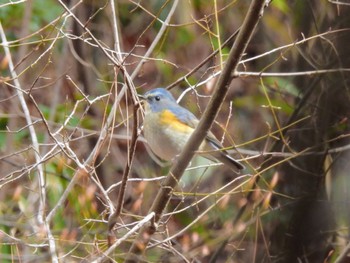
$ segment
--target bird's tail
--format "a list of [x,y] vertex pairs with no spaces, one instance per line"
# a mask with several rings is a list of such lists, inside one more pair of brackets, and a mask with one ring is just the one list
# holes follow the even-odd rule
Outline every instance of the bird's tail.
[[239,171],[245,169],[245,166],[238,161],[233,158],[225,152],[218,152],[218,154],[215,154],[214,157],[219,161],[223,163],[232,169],[232,170],[237,171],[237,170]]

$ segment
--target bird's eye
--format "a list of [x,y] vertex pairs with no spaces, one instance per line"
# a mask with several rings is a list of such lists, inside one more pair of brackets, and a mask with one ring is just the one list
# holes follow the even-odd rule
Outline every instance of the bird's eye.
[[158,101],[160,101],[160,96],[155,96],[155,100]]

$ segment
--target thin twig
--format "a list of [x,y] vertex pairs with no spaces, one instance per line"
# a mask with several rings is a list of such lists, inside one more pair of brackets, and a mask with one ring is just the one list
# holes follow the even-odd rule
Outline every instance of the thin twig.
[[306,76],[310,76],[315,75],[332,73],[345,72],[350,72],[350,68],[339,68],[335,69],[329,69],[315,70],[296,72],[245,72],[237,71],[234,76],[241,77],[253,77],[251,76],[258,77],[285,77]]
[[159,31],[148,49],[141,60],[138,64],[135,69],[131,75],[131,79],[133,79],[136,77],[144,63],[151,54],[161,39],[165,32],[168,27],[168,25],[175,11],[178,4],[178,0],[175,0],[164,22],[162,22],[162,25]]
[[350,250],[350,242],[349,242],[346,247],[345,247],[341,253],[334,262],[334,263],[338,263],[347,262],[349,258],[349,255],[348,257]]
[[[322,74],[331,72],[344,71],[348,71],[348,69],[322,69],[324,70],[319,70],[300,72],[292,73],[294,72],[283,73],[279,72],[275,73],[261,72],[246,72],[238,71],[234,72],[233,77],[247,77],[251,76],[258,77],[288,77],[306,75],[311,75]],[[330,31],[303,39],[268,51],[263,53],[256,56],[241,60],[239,63],[240,65],[244,64],[248,62],[255,61],[259,59],[270,55],[285,49],[300,45],[317,38],[336,33],[347,31],[349,31],[350,29],[346,28],[347,29],[342,29]],[[203,61],[184,76],[180,78],[166,88],[169,89],[175,86],[181,82],[185,80],[200,68],[220,51],[217,50],[211,54]],[[213,79],[221,75],[223,71],[219,70],[208,77],[204,80],[196,84],[195,87],[199,87],[204,85]],[[223,43],[222,48],[232,41],[239,31],[238,29],[234,34]]]
[[40,198],[39,209],[37,217],[39,224],[44,225],[47,234],[49,245],[51,258],[52,262],[56,262],[58,263],[58,259],[56,250],[56,246],[54,238],[51,232],[50,226],[45,218],[46,192],[46,184],[43,170],[42,159],[40,153],[39,145],[36,132],[33,125],[29,109],[26,102],[23,94],[25,93],[22,89],[20,84],[18,78],[16,71],[14,70],[14,66],[9,48],[7,45],[7,39],[0,21],[0,33],[5,53],[8,59],[9,68],[15,85],[17,89],[17,94],[28,125],[28,129],[30,134],[33,146],[34,151],[35,159],[37,163],[38,179]]
[[113,242],[114,242],[115,236],[113,229],[122,210],[124,203],[125,193],[130,172],[134,155],[135,153],[138,134],[139,121],[137,112],[137,108],[138,107],[134,106],[134,112],[133,117],[134,119],[132,136],[130,146],[129,145],[128,157],[126,165],[124,170],[120,187],[119,186],[119,191],[117,201],[117,206],[114,212],[110,216],[108,222],[108,243],[109,247],[111,247]]
[[[108,222],[108,244],[110,248],[114,242],[115,236],[113,229],[122,210],[123,205],[124,201],[124,197],[129,175],[134,154],[136,148],[136,144],[138,135],[138,130],[139,124],[137,111],[137,107],[134,106],[134,115],[133,113],[134,120],[133,131],[131,139],[131,142],[128,153],[128,160],[122,177],[121,186],[120,185],[117,201],[117,206],[114,212],[110,214]],[[171,9],[166,19],[156,37],[147,51],[144,57],[149,57],[160,40],[166,29],[168,23],[172,17],[178,4],[178,0],[175,0],[173,4]],[[115,7],[113,3],[111,6],[113,11],[112,12],[114,15],[114,30],[116,42],[115,44],[115,48],[117,51],[117,56],[118,54],[121,60],[121,53],[120,44],[118,34],[118,26],[115,15]],[[143,64],[147,59],[143,58],[138,64],[130,77],[130,80],[126,82],[125,86],[133,80],[137,75]],[[137,104],[132,93],[133,102],[135,106]]]
[[[73,188],[78,178],[81,173],[85,173],[90,174],[92,171],[94,162],[107,138],[110,133],[110,128],[114,122],[114,117],[119,104],[124,94],[118,94],[117,98],[113,104],[110,112],[98,138],[94,148],[91,152],[87,158],[84,163],[81,163],[78,158],[72,150],[71,151],[67,144],[66,149],[70,151],[71,156],[75,159],[76,164],[78,165],[78,169],[73,176],[66,189],[59,200],[56,205],[51,211],[48,215],[48,219],[52,219],[57,212],[59,207],[61,207],[67,198],[69,193]],[[73,18],[89,35],[93,39],[97,45],[110,61],[116,66],[125,74],[125,70],[118,60],[114,57],[110,55],[102,45],[94,36],[84,25],[72,12],[61,0],[58,0],[63,7]],[[114,212],[114,208],[111,202],[109,205],[110,212]],[[107,201],[109,199],[106,197]]]
[[189,72],[185,75],[181,77],[177,80],[168,86],[167,85],[167,89],[172,89],[170,88],[174,87],[183,81],[184,81],[196,72],[203,66],[211,59],[219,53],[220,49],[222,49],[230,44],[237,35],[240,29],[237,29],[221,46],[221,47],[216,50],[207,57]]
[[97,259],[91,262],[96,263],[97,263],[105,261],[107,256],[115,250],[120,244],[126,240],[133,234],[138,230],[144,226],[146,224],[152,220],[155,215],[153,212],[151,212],[134,226],[130,231],[117,241],[110,247],[105,251],[104,251],[102,256]]
[[115,40],[114,49],[119,60],[121,61],[123,60],[122,55],[121,47],[121,43],[119,35],[119,30],[117,17],[115,5],[115,1],[113,0],[110,1],[112,12],[113,28],[114,38]]

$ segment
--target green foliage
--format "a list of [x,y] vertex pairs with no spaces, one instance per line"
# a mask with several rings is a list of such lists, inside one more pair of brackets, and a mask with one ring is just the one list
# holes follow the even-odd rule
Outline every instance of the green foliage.
[[[33,8],[31,17],[29,25],[30,31],[34,32],[38,30],[46,24],[50,22],[61,14],[63,10],[59,7],[55,1],[51,0],[35,0],[32,4],[32,8]],[[0,16],[0,20],[2,21],[4,27],[16,28],[18,31],[22,25],[21,22],[25,12],[25,8],[29,8],[24,4],[12,4],[1,8]]]
[[[268,108],[268,102],[266,98],[261,94],[255,94],[257,95],[246,97],[241,97],[234,100],[233,103],[236,108],[247,108],[253,110],[254,110],[256,106],[254,105],[259,105],[259,107],[266,108]],[[272,104],[277,111],[280,111],[288,115],[289,115],[293,112],[293,108],[287,103],[279,98],[273,99],[269,98]],[[250,107],[246,107],[250,105],[252,106]]]
[[56,1],[50,0],[35,0],[33,3],[33,18],[31,21],[31,31],[35,31],[39,30],[42,26],[50,22],[56,18],[63,13],[63,12],[62,8],[58,7]]
[[[22,5],[8,5],[8,6],[1,8],[0,16],[0,20],[3,25],[3,27],[6,27],[11,26],[11,28],[19,28],[21,25],[21,19],[19,18],[23,17],[24,6]],[[13,34],[12,37],[15,37]],[[11,36],[12,35],[8,36],[11,37]]]
[[267,85],[272,86],[272,88],[276,89],[278,91],[276,92],[281,91],[281,94],[284,95],[290,96],[294,98],[295,98],[299,97],[300,93],[300,91],[291,80],[286,78],[275,77],[273,78],[268,78],[264,79],[264,83]]
[[290,8],[287,3],[286,1],[282,0],[276,0],[275,2],[274,0],[273,7],[276,8],[284,14],[288,14],[289,11],[290,13]]
[[4,145],[5,147],[6,141],[7,135],[6,137],[7,128],[8,118],[0,118],[0,149],[3,149]]
[[193,33],[189,31],[188,28],[184,27],[178,27],[175,32],[172,31],[173,34],[175,34],[174,41],[172,41],[172,45],[170,45],[170,48],[175,49],[175,50],[178,49],[185,47],[185,46],[190,44],[194,39]]

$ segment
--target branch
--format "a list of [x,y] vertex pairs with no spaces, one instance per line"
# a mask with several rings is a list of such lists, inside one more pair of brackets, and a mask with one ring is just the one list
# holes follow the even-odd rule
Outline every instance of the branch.
[[43,226],[47,234],[49,246],[51,257],[52,262],[58,262],[58,260],[55,241],[51,231],[50,226],[47,220],[45,220],[46,191],[46,184],[42,162],[40,154],[39,144],[37,136],[32,120],[29,109],[23,94],[25,93],[22,89],[19,81],[18,76],[15,70],[7,40],[5,33],[2,26],[0,21],[0,33],[4,50],[8,60],[9,68],[11,74],[15,85],[17,93],[22,109],[24,113],[33,146],[35,158],[37,165],[38,178],[40,202],[39,203],[39,209],[37,217],[39,224]]
[[121,238],[117,241],[104,252],[102,256],[91,262],[96,263],[104,262],[109,254],[115,251],[115,250],[122,242],[126,240],[134,233],[144,225],[151,221],[154,216],[154,213],[149,213],[145,218],[140,221],[128,232]]
[[[282,77],[284,76],[289,77],[306,75],[310,75],[323,74],[331,72],[345,72],[350,69],[344,69],[327,69],[310,71],[298,72],[281,73],[277,72],[270,73],[266,72],[241,72],[239,71],[235,72],[236,76],[234,77]],[[254,61],[278,52],[285,49],[295,47],[299,45],[303,44],[314,39],[337,33],[349,31],[350,29],[346,28],[343,29],[328,31],[324,33],[315,35],[289,44],[279,47],[273,49],[265,52],[256,56],[241,60],[238,64],[242,65],[249,62]],[[175,82],[168,86],[167,89],[169,89],[175,86],[181,82],[185,80],[200,68],[210,59],[218,53],[218,50],[217,50],[211,54],[204,60],[192,70],[184,76],[180,78]],[[221,69],[212,74],[204,80],[196,84],[195,87],[199,87],[204,85],[214,78],[216,78],[222,74]],[[234,34],[230,36],[224,44],[219,48],[222,48],[228,45],[236,35],[239,31],[237,29]]]
[[[79,160],[75,155],[73,151],[70,153],[74,157],[79,169],[77,170],[57,204],[51,211],[48,215],[48,220],[51,220],[58,210],[62,205],[65,201],[69,193],[73,188],[78,178],[81,173],[85,173],[90,174],[93,170],[94,163],[96,158],[100,152],[101,149],[111,132],[110,127],[113,127],[115,113],[121,100],[122,99],[127,87],[131,90],[135,89],[132,84],[131,80],[124,67],[119,60],[119,59],[109,54],[97,38],[93,35],[89,29],[84,26],[84,25],[61,0],[57,0],[70,16],[83,28],[101,50],[108,59],[120,70],[124,77],[127,84],[128,85],[124,85],[121,91],[118,95],[115,101],[112,106],[110,113],[107,117],[106,121],[99,135],[99,137],[95,146],[85,161],[82,164]],[[108,196],[106,196],[109,206],[111,213],[114,213],[114,207],[108,198]],[[137,92],[132,91],[132,95]],[[69,149],[67,145],[67,149]]]
[[[128,152],[128,159],[122,178],[120,189],[118,195],[117,202],[117,206],[114,212],[111,212],[108,221],[108,246],[112,248],[112,244],[116,238],[116,236],[113,229],[121,212],[123,207],[126,188],[133,159],[134,154],[136,149],[136,145],[138,134],[139,121],[137,112],[136,101],[133,102],[134,106],[134,112],[133,116],[134,120],[133,131],[131,140],[130,149]],[[166,19],[156,37],[144,56],[147,57],[151,54],[163,35],[167,28],[167,24],[171,19],[173,15],[178,4],[178,0],[175,0],[169,13]],[[121,51],[118,34],[118,31],[114,1],[111,1],[112,12],[113,14],[114,28],[115,32],[114,32],[116,41],[115,46],[119,60],[122,60]],[[123,88],[129,84],[137,75],[143,64],[147,60],[144,57],[138,64],[130,77],[129,82],[127,80]],[[130,95],[133,97],[133,94]]]
[[134,120],[132,136],[130,145],[128,153],[128,158],[123,174],[121,184],[118,195],[117,202],[117,206],[114,212],[110,214],[108,221],[108,246],[111,247],[113,242],[116,237],[115,232],[114,234],[113,229],[122,210],[124,203],[125,195],[128,179],[130,172],[136,148],[136,144],[138,135],[139,120],[137,110],[139,109],[135,106],[133,107],[134,111],[133,116]]
[[341,253],[338,258],[333,262],[338,263],[346,262],[347,261],[346,259],[348,258],[348,254],[350,250],[350,241],[345,248]]
[[306,76],[310,76],[314,75],[325,74],[343,72],[350,72],[350,68],[337,68],[333,69],[328,69],[312,70],[308,71],[292,72],[236,72],[236,75],[240,77],[285,77]]
[[228,91],[229,85],[232,79],[232,72],[236,72],[238,64],[249,42],[261,15],[265,1],[263,0],[253,0],[251,4],[245,19],[232,48],[221,75],[216,85],[214,93],[199,123],[176,162],[171,169],[156,198],[149,212],[155,212],[154,225],[143,227],[131,247],[126,262],[134,262],[136,256],[142,253],[145,249],[156,229],[157,224],[160,220],[164,210],[168,203],[172,195],[173,190],[177,183],[181,178],[184,171],[188,165],[199,146],[205,137],[215,118]]
[[[218,54],[220,50],[229,45],[237,35],[239,31],[239,29],[237,29],[220,47],[213,52],[207,57],[202,61],[195,67],[185,75],[181,77],[177,80],[168,86],[167,85],[167,89],[171,89],[171,88],[176,86],[183,81],[184,81],[189,77],[196,72],[210,60]],[[219,72],[220,72],[221,75],[221,69]]]

